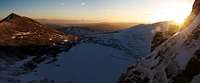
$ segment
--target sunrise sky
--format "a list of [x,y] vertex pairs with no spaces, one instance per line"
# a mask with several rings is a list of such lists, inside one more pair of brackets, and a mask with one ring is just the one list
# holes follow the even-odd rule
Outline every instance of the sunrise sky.
[[0,5],[0,18],[2,18],[6,16],[10,13],[14,12],[21,15],[26,16],[37,19],[60,19],[87,20],[93,20],[105,22],[155,22],[169,20],[181,21],[190,13],[194,0],[1,0]]

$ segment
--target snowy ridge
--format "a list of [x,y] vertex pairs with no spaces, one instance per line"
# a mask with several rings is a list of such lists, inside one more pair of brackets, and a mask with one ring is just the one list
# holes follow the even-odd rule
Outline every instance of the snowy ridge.
[[[194,77],[200,73],[200,68],[196,65],[200,65],[199,60],[200,40],[200,15],[199,13],[186,29],[180,32],[179,32],[172,37],[154,50],[151,54],[146,57],[142,58],[138,63],[129,67],[127,72],[121,76],[118,82],[121,83],[171,83],[190,83]],[[200,80],[197,81],[200,82]]]

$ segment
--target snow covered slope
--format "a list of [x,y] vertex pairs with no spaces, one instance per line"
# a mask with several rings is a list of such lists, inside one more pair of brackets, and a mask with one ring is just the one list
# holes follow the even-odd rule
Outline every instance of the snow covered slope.
[[90,43],[94,43],[102,45],[109,47],[111,47],[120,50],[129,55],[129,57],[136,58],[146,55],[150,53],[151,46],[151,42],[155,34],[155,33],[159,32],[163,32],[168,30],[171,26],[168,25],[173,25],[169,22],[160,22],[162,23],[148,24],[143,24],[135,26],[131,28],[119,31],[103,33],[92,34],[88,35],[84,35],[83,40],[83,42]]
[[189,26],[180,32],[179,32],[172,37],[161,45],[156,48],[153,52],[146,57],[142,58],[138,63],[129,67],[127,72],[121,76],[118,82],[121,83],[193,83],[197,82],[198,83],[200,82],[199,78],[200,70],[200,64],[199,60],[200,60],[199,56],[200,48],[200,14],[196,12],[199,11],[200,5],[200,0],[196,0],[195,3],[192,14],[193,20],[191,21],[187,21],[189,24]]
[[18,79],[23,80],[22,83],[26,83],[30,81],[31,80],[42,80],[46,78],[50,80],[54,80],[55,83],[116,83],[118,78],[119,77],[121,72],[124,71],[129,64],[135,61],[134,59],[126,58],[128,57],[123,57],[124,53],[112,48],[107,47],[95,44],[81,44],[74,47],[68,52],[64,52],[59,54],[58,60],[54,63],[50,64],[42,64],[38,67],[37,72],[33,72],[27,75],[22,76]]
[[[145,55],[149,53],[150,51],[150,47],[152,38],[154,35],[154,26],[150,24],[148,25],[140,25],[127,29],[119,31],[109,32],[100,32],[83,29],[81,29],[74,27],[74,29],[68,29],[63,31],[63,32],[77,35],[81,37],[81,43],[93,43],[116,49],[123,52],[128,56],[134,58],[138,58],[139,55]],[[146,49],[146,51],[142,50],[145,49]]]

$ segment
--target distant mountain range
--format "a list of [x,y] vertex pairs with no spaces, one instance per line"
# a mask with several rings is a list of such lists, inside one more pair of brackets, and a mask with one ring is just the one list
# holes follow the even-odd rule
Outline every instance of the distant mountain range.
[[61,25],[74,24],[79,24],[92,23],[98,23],[98,21],[92,20],[69,20],[55,19],[34,19],[41,23],[48,24],[57,24]]
[[78,27],[87,28],[92,30],[107,31],[113,31],[125,29],[139,24],[140,23],[127,23],[129,22],[125,23],[121,22],[122,23],[118,22],[120,23],[115,22],[117,23],[107,22],[102,22],[92,21],[76,20],[59,20],[43,19],[35,19],[39,22],[50,26],[55,28],[62,27],[60,28],[65,27]]

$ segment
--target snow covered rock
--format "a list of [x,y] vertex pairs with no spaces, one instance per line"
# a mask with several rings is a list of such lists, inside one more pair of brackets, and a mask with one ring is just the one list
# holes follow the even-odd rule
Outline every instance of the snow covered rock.
[[[165,41],[171,37],[177,32],[179,31],[179,26],[172,22],[159,22],[154,24],[155,25],[162,25],[163,29],[162,27],[162,30],[158,30],[155,32],[155,36],[153,38],[151,45],[151,51],[152,51],[161,44]],[[158,27],[157,29],[159,29]]]
[[172,36],[169,40],[166,41],[156,48],[155,49],[152,53],[138,61],[138,63],[129,67],[126,73],[122,74],[122,75],[119,80],[118,83],[195,83],[195,82],[199,83],[200,81],[197,76],[199,75],[200,71],[200,57],[199,59],[200,51],[200,13],[199,15],[200,7],[200,0],[196,0],[194,4],[193,11],[191,15],[186,22],[185,25],[188,25],[185,29]]

